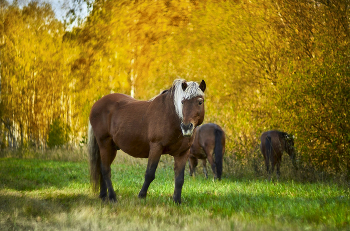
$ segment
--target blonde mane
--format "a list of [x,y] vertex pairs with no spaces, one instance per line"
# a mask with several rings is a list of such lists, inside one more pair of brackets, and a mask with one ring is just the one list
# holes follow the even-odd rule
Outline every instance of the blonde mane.
[[183,79],[176,79],[173,83],[172,90],[173,88],[174,103],[177,115],[178,115],[181,120],[183,119],[183,111],[182,113],[183,106],[182,101],[184,100],[188,100],[195,97],[200,96],[204,96],[204,92],[199,88],[199,84],[195,82],[189,81],[191,82],[185,82],[187,83],[187,87],[184,92],[182,88],[182,83],[186,81]]

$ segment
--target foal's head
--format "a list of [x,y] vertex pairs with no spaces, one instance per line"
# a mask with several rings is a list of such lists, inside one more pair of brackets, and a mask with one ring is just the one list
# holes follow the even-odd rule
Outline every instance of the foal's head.
[[206,88],[206,85],[204,80],[199,84],[195,82],[187,82],[184,80],[175,80],[174,83],[175,90],[174,95],[174,101],[176,112],[179,117],[181,122],[180,126],[182,131],[183,136],[189,137],[192,136],[195,127],[203,123],[205,111],[204,106],[204,92]]
[[293,136],[289,134],[285,134],[284,136],[285,144],[285,150],[292,158],[295,157],[294,141],[294,137]]
[[293,167],[294,166],[297,170],[296,161],[296,154],[294,146],[294,136],[290,134],[286,134],[284,135],[285,141],[285,150],[289,155],[292,160]]

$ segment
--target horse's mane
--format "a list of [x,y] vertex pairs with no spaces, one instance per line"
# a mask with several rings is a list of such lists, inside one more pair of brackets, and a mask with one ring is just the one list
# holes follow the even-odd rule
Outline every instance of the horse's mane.
[[151,102],[152,101],[157,97],[168,92],[170,90],[168,89],[164,90],[160,93],[161,94],[156,95],[152,98],[147,101]]
[[[182,101],[182,100],[186,100],[199,96],[203,96],[204,92],[199,88],[199,84],[195,82],[189,81],[191,82],[187,82],[183,79],[175,79],[172,86],[169,91],[172,92],[176,111],[177,114],[181,120],[183,119],[182,106],[183,108]],[[182,88],[182,83],[183,83],[185,82],[187,83],[187,87],[184,92]]]

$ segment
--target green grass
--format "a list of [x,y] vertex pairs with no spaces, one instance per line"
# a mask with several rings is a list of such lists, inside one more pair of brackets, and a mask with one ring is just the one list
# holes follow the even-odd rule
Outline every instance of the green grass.
[[88,163],[84,161],[76,162],[69,162],[34,159],[0,158],[0,230],[7,230],[282,230],[350,230],[350,193],[349,188],[338,184],[326,183],[304,183],[286,180],[272,183],[262,179],[244,179],[225,175],[221,182],[203,178],[200,170],[195,178],[189,177],[187,167],[182,196],[182,203],[179,207],[172,202],[172,195],[174,188],[174,178],[172,158],[163,156],[156,173],[156,179],[151,183],[146,200],[138,199],[137,195],[142,186],[147,160],[133,159],[119,154],[112,168],[112,177],[118,200],[117,204],[102,203],[91,191],[89,183]]

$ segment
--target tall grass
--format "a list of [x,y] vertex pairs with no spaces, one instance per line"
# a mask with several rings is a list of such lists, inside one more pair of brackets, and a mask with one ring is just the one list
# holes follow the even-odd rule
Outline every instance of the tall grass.
[[[8,153],[0,159],[0,230],[207,230],[211,229],[234,230],[348,230],[350,223],[350,193],[348,187],[328,181],[309,182],[288,179],[288,172],[283,172],[280,181],[267,182],[262,170],[261,175],[250,166],[234,166],[225,165],[226,173],[221,181],[213,181],[213,175],[209,169],[209,179],[205,179],[199,168],[195,177],[190,177],[187,167],[182,197],[182,203],[179,207],[172,202],[174,186],[173,159],[169,156],[162,156],[156,175],[156,179],[151,183],[146,200],[136,198],[141,188],[147,163],[147,159],[135,159],[122,153],[118,154],[112,169],[112,179],[117,195],[117,204],[102,203],[90,189],[87,159],[80,161],[62,161],[55,158],[60,155],[70,160],[72,153],[62,151],[63,154],[55,154],[53,160],[33,158],[36,154],[27,155],[28,158],[15,158]],[[240,172],[249,169],[248,174]]]
[[38,149],[31,148],[15,149],[8,149],[0,150],[0,158],[14,158],[35,159],[47,160],[64,161],[70,161],[75,162],[88,160],[88,155],[86,147],[81,147],[77,148],[71,147],[66,147],[64,148],[55,148],[42,150]]

